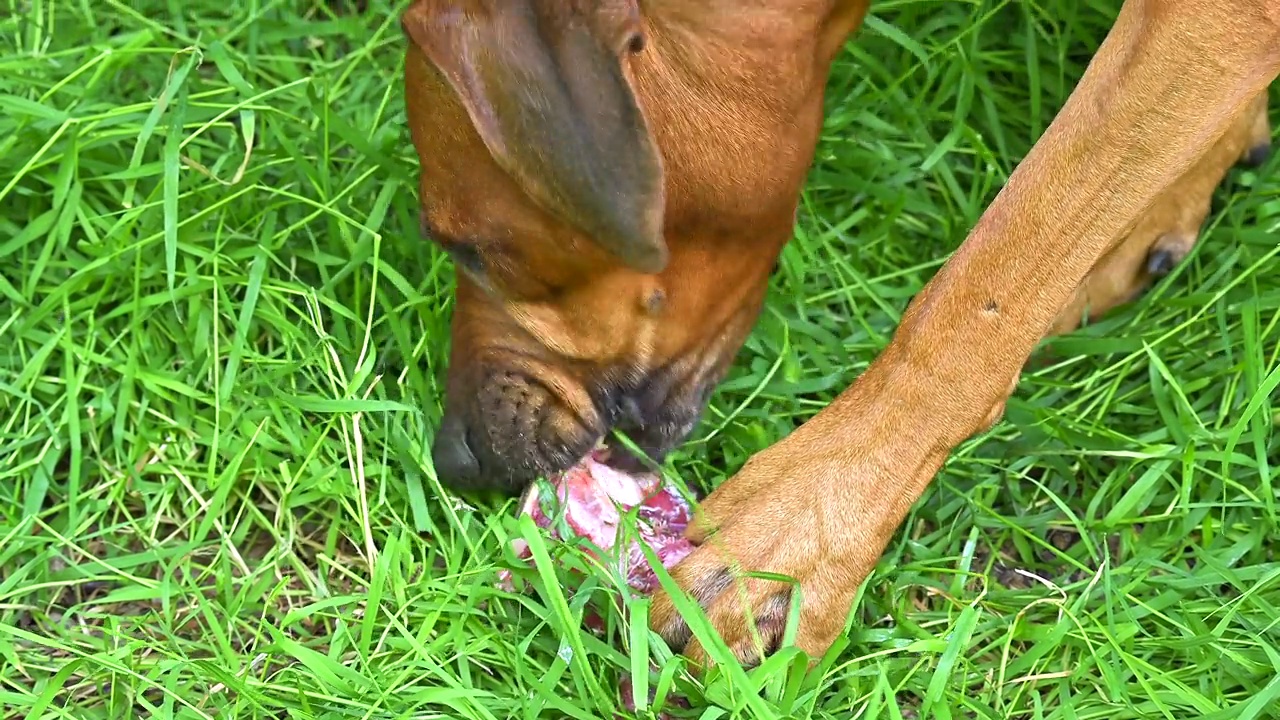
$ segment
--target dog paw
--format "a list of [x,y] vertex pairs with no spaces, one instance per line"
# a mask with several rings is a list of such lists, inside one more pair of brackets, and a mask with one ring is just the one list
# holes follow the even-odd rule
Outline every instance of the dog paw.
[[[884,490],[892,483],[876,473],[858,471],[863,464],[831,449],[842,445],[806,423],[785,440],[761,452],[702,502],[686,535],[696,549],[670,572],[684,593],[702,609],[718,637],[738,663],[751,667],[781,648],[789,620],[797,603],[800,616],[793,645],[814,658],[822,656],[843,630],[857,590],[875,564],[903,516],[894,494]],[[654,596],[649,623],[676,652],[682,652],[696,667],[707,668],[712,656],[668,595],[662,591]]]
[[1243,163],[1257,166],[1265,162],[1271,151],[1267,99],[1265,95],[1259,97],[1203,158],[1159,199],[1122,241],[1100,260],[1079,288],[1075,297],[1061,313],[1049,334],[1054,335],[1073,331],[1085,320],[1094,320],[1116,307],[1138,298],[1156,281],[1170,274],[1193,250],[1209,210],[1214,192],[1232,166]]

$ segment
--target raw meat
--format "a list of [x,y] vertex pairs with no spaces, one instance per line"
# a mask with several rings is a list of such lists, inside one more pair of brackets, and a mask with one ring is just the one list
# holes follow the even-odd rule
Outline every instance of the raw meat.
[[[554,497],[543,499],[538,485],[532,485],[521,502],[520,513],[530,515],[538,527],[549,530],[552,537],[563,542],[562,530],[588,540],[596,549],[586,548],[591,555],[618,568],[625,573],[627,583],[635,592],[647,595],[658,589],[659,583],[640,546],[641,541],[652,549],[665,568],[670,569],[692,552],[693,546],[683,537],[691,517],[691,508],[677,490],[652,473],[631,474],[617,470],[606,464],[607,450],[599,449],[553,480]],[[629,547],[618,548],[623,517],[636,507],[637,523]],[[635,707],[631,678],[623,678],[618,689],[625,709],[634,713]],[[513,546],[519,558],[527,560],[531,555],[527,543],[517,538]],[[595,631],[603,631],[603,622],[592,612],[583,621]],[[500,585],[506,590],[513,590],[510,571],[502,570],[499,577]],[[684,704],[673,698],[671,703]]]
[[[694,550],[683,535],[691,517],[691,508],[677,490],[652,473],[633,474],[620,471],[605,464],[605,451],[598,450],[554,480],[555,497],[543,503],[538,485],[530,486],[521,504],[520,513],[530,515],[539,527],[550,530],[553,537],[561,541],[569,539],[561,536],[562,529],[587,540],[601,552],[587,551],[601,560],[615,562],[625,573],[628,585],[639,593],[650,594],[659,587],[657,579],[638,543],[645,542],[669,570]],[[624,551],[617,547],[623,516],[638,505],[635,537]],[[523,560],[531,557],[524,540],[515,540],[515,550]],[[510,587],[510,573],[504,572],[500,578],[505,587]]]

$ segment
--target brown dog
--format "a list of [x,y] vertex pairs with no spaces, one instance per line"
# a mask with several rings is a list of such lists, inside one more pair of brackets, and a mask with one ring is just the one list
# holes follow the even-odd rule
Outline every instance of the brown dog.
[[[434,447],[436,469],[450,485],[511,489],[574,463],[615,426],[660,458],[691,431],[708,395],[756,320],[772,264],[791,234],[798,197],[815,149],[830,62],[867,11],[865,0],[420,0],[407,11],[407,102],[413,140],[420,155],[423,228],[454,257],[459,271],[446,416]],[[1208,211],[1211,193],[1233,163],[1268,148],[1265,91],[1280,70],[1280,0],[1128,0],[1077,89],[958,251],[911,304],[890,346],[837,400],[790,436],[759,454],[704,502],[705,524],[692,538],[703,546],[675,569],[674,577],[700,601],[730,648],[748,660],[778,643],[791,586],[745,578],[745,592],[727,591],[743,569],[795,577],[803,599],[798,647],[820,655],[843,627],[855,591],[952,448],[997,420],[1025,362],[1041,338],[1126,301],[1188,252]],[[702,653],[666,597],[658,597],[652,624],[675,647],[696,658]]]

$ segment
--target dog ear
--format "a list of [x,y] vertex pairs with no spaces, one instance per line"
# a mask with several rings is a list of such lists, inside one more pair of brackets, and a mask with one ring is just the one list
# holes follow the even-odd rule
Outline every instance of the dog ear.
[[571,0],[418,0],[402,17],[403,30],[454,88],[491,155],[536,203],[580,229],[629,266],[644,272],[658,272],[666,265],[667,251],[662,232],[664,203],[663,172],[659,152],[635,93],[623,69],[623,54],[638,51],[643,44],[636,0],[577,1]]

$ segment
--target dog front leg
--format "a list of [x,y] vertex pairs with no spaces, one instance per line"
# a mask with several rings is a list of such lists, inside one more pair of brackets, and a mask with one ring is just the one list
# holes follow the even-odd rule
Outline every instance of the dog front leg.
[[[1090,271],[1169,187],[1190,170],[1280,72],[1280,0],[1127,0],[1109,34],[1067,103],[956,253],[912,303],[887,350],[837,400],[786,439],[760,453],[704,502],[701,521],[690,537],[701,547],[675,569],[674,578],[701,603],[720,635],[741,660],[755,660],[778,645],[794,588],[799,588],[802,607],[797,645],[812,655],[823,653],[843,627],[853,596],[904,517],[955,446],[997,420],[1027,358]],[[670,643],[698,661],[706,655],[666,596],[656,598],[651,623]],[[796,584],[741,577],[744,570],[789,575]]]

